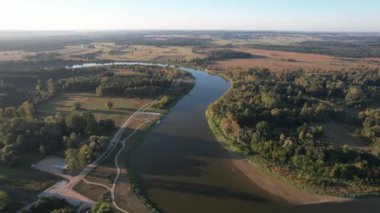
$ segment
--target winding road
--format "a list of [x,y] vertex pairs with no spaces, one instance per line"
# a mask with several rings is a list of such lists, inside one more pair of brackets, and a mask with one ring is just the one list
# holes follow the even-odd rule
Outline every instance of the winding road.
[[[87,165],[77,176],[73,177],[64,175],[64,177],[68,179],[68,181],[64,180],[59,182],[51,187],[47,189],[38,195],[38,199],[22,208],[16,213],[20,213],[38,203],[40,198],[45,197],[60,197],[66,199],[70,203],[74,205],[80,205],[79,210],[93,205],[94,201],[80,194],[73,189],[82,179],[85,183],[99,186],[105,188],[111,192],[112,196],[112,202],[116,209],[125,213],[129,212],[119,207],[116,202],[114,193],[116,186],[116,184],[120,174],[120,168],[118,160],[120,154],[126,146],[125,142],[133,136],[139,128],[147,122],[146,120],[135,129],[127,138],[122,141],[120,139],[126,129],[130,124],[140,113],[143,114],[147,113],[154,115],[160,115],[160,113],[144,112],[144,111],[148,106],[157,101],[158,100],[154,100],[142,106],[135,112],[131,115],[127,119],[115,134],[111,140],[107,148],[102,155],[97,158],[94,162]],[[89,181],[84,178],[101,163],[108,158],[111,153],[116,149],[119,143],[123,144],[121,148],[115,157],[115,164],[117,168],[117,175],[113,182],[112,188],[111,188],[103,184]]]

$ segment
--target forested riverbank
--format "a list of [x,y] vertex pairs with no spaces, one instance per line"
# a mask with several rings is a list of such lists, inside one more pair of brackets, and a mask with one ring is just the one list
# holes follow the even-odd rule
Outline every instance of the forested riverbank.
[[[358,69],[339,73],[323,72],[306,73],[302,72],[273,73],[268,70],[260,70],[253,69],[246,71],[231,71],[222,74],[233,83],[233,87],[224,96],[209,107],[206,114],[211,128],[215,133],[227,141],[229,145],[242,154],[251,162],[270,173],[281,178],[298,187],[312,192],[347,197],[357,197],[378,195],[379,169],[378,147],[376,126],[379,122],[375,119],[373,106],[379,99],[378,93],[379,85],[379,74],[377,70]],[[323,142],[323,123],[332,120],[337,121],[344,125],[356,128],[359,137],[372,141],[373,153],[348,146],[339,146]],[[353,120],[347,120],[345,114],[346,108],[352,108],[363,112]]]

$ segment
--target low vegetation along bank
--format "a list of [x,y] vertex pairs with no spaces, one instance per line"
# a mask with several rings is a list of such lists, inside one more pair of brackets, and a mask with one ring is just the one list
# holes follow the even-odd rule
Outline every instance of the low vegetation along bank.
[[[211,128],[215,134],[227,141],[230,146],[241,153],[251,162],[268,172],[280,177],[298,187],[316,193],[347,197],[378,196],[380,191],[379,126],[379,104],[380,75],[379,71],[365,68],[358,68],[337,73],[314,71],[316,72],[302,72],[274,73],[267,70],[252,69],[244,71],[229,71],[222,74],[233,82],[233,86],[221,99],[210,105],[206,113]],[[353,142],[365,141],[368,147],[340,145],[346,143],[339,141],[331,143],[325,141],[325,133],[322,125],[328,122],[335,122],[346,130],[345,134],[350,134],[362,139]]]

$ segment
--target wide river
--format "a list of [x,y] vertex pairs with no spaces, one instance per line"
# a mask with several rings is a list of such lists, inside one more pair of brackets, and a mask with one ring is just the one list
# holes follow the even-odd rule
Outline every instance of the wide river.
[[[292,206],[283,202],[278,198],[263,190],[253,182],[244,174],[233,166],[231,157],[222,145],[218,142],[209,128],[205,115],[205,111],[210,104],[222,96],[229,89],[230,84],[221,78],[204,72],[191,69],[185,69],[195,77],[197,82],[192,91],[177,103],[161,121],[161,123],[156,125],[147,136],[139,149],[136,160],[138,171],[142,179],[143,189],[150,200],[162,211],[170,213],[207,213],[256,212],[260,213],[315,212],[346,212],[380,213],[380,204],[379,200],[372,199],[348,203],[301,206]],[[74,68],[93,66],[99,65],[76,65]],[[117,63],[121,64],[136,64],[134,63]]]
[[193,90],[173,107],[164,119],[148,135],[140,147],[136,163],[139,170],[145,192],[151,201],[162,211],[170,213],[207,213],[256,212],[260,213],[315,212],[337,212],[341,211],[350,212],[380,212],[379,203],[372,200],[350,203],[301,206],[297,207],[286,204],[263,190],[252,182],[247,176],[233,166],[231,162],[231,157],[210,131],[205,115],[205,111],[210,104],[222,96],[229,89],[230,84],[221,78],[204,72],[191,69],[185,70],[191,72],[197,81]]

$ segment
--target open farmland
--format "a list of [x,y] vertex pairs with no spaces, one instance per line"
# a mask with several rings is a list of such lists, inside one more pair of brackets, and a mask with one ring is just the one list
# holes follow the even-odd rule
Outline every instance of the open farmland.
[[376,68],[380,67],[380,63],[378,58],[358,59],[341,58],[332,56],[313,54],[278,51],[264,50],[242,47],[240,48],[234,48],[234,50],[240,51],[263,57],[259,57],[250,59],[237,59],[221,61],[217,62],[214,66],[219,69],[227,69],[239,67],[246,69],[254,67],[265,68],[276,71],[297,70],[302,69],[307,71],[316,70],[321,70],[338,71],[346,68],[350,68],[360,66],[367,66],[372,68]]
[[28,53],[20,51],[8,51],[6,52],[0,52],[0,61],[13,61],[22,60],[26,58],[27,57],[35,55],[34,53]]
[[175,61],[190,60],[199,57],[203,56],[192,52],[192,47],[172,46],[157,46],[135,45],[130,46],[128,45],[117,45],[113,43],[95,43],[90,45],[86,45],[68,46],[58,51],[61,58],[67,60],[72,59],[77,60],[86,59],[84,60],[97,59],[103,60],[126,61]]
[[[68,114],[72,109],[74,103],[80,103],[80,110],[90,112],[94,114],[97,119],[105,119],[110,118],[114,120],[117,126],[121,125],[121,122],[124,121],[127,116],[134,112],[140,107],[144,104],[152,101],[148,99],[138,99],[118,97],[98,97],[94,94],[90,93],[63,93],[59,94],[51,100],[43,104],[39,108],[39,115],[44,116],[49,115],[53,115],[56,113]],[[105,105],[109,101],[114,102],[114,107],[112,109],[108,109]]]

